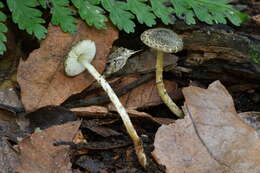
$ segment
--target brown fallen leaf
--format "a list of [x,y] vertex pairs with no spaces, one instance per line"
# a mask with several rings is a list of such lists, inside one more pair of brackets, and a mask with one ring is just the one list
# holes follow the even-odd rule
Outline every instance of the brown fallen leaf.
[[113,42],[118,36],[118,31],[110,24],[106,30],[98,30],[93,27],[89,27],[81,21],[79,21],[77,33],[73,35],[62,32],[59,27],[53,26],[50,25],[48,29],[48,35],[46,39],[42,41],[40,48],[32,52],[26,61],[21,61],[18,68],[17,79],[21,88],[22,101],[27,111],[31,111],[47,105],[58,105],[64,101],[67,98],[72,95],[80,92],[91,84],[95,80],[86,72],[73,78],[65,76],[63,64],[64,59],[72,46],[81,40],[89,39],[94,41],[96,43],[97,51],[93,64],[98,71],[101,72],[105,69],[106,57],[109,52]]
[[182,120],[178,120],[174,123],[169,125],[164,125],[160,127],[156,134],[154,145],[155,149],[152,154],[159,164],[166,165],[167,173],[206,173],[210,172],[215,173],[260,173],[260,141],[255,130],[243,122],[238,116],[236,112],[232,98],[222,84],[218,81],[211,84],[208,89],[204,89],[192,86],[183,89],[185,100],[184,110],[186,117]]
[[81,123],[80,121],[75,121],[60,125],[54,126],[49,128],[42,131],[33,133],[30,137],[24,138],[19,145],[20,153],[20,157],[21,163],[19,167],[15,170],[20,173],[45,173],[49,172],[64,173],[71,173],[71,166],[69,154],[70,148],[67,146],[62,145],[58,146],[54,146],[53,143],[59,141],[72,141],[75,135],[76,134]]
[[[158,93],[155,80],[152,80],[137,87],[132,90],[126,94],[120,97],[120,100],[123,105],[128,109],[134,109],[141,108],[158,105],[162,103],[162,101]],[[181,92],[178,88],[178,84],[174,81],[164,80],[165,87],[169,95],[175,100],[179,99],[181,96]],[[119,88],[127,85],[132,82],[136,80],[138,80],[139,76],[137,75],[130,75],[132,76],[128,76],[121,78],[122,82],[115,86],[115,88]],[[109,104],[108,108],[110,109],[114,109],[112,104]]]

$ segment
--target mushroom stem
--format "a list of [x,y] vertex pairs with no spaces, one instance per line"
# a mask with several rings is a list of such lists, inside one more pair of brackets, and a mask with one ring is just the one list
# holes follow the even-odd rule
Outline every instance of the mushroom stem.
[[108,95],[112,103],[113,103],[122,119],[127,131],[131,138],[134,144],[135,150],[140,164],[144,167],[147,165],[146,155],[144,154],[144,150],[142,144],[142,142],[137,134],[127,113],[125,109],[116,95],[109,84],[104,78],[103,76],[99,74],[99,72],[94,68],[96,67],[92,66],[89,62],[83,60],[83,58],[79,58],[78,62],[79,61],[98,82],[102,87]]
[[168,106],[171,111],[179,117],[184,117],[183,111],[174,103],[168,94],[165,88],[163,81],[163,58],[164,52],[157,50],[157,54],[156,69],[156,81],[157,89],[161,98],[166,105]]

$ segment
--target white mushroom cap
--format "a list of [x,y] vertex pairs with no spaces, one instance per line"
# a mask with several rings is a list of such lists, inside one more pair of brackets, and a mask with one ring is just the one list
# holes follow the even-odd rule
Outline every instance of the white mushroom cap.
[[81,73],[86,69],[79,61],[80,58],[80,61],[87,61],[88,63],[92,63],[91,62],[95,56],[96,52],[96,47],[94,42],[90,40],[83,40],[75,45],[68,54],[68,55],[64,62],[65,70],[66,75],[71,76],[75,76]]

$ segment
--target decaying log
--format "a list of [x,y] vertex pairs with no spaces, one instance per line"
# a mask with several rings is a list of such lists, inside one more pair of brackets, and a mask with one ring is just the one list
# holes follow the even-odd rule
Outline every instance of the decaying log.
[[[255,33],[251,35],[240,30],[246,26],[240,28],[239,32],[227,25],[216,25],[210,26],[205,24],[187,25],[182,22],[178,22],[170,28],[183,36],[184,42],[184,50],[178,54],[179,59],[177,67],[176,66],[177,57],[172,54],[166,54],[165,63],[164,61],[165,68],[172,69],[173,72],[180,71],[189,77],[196,79],[215,80],[232,81],[236,83],[242,80],[260,83],[260,64],[255,63],[251,58],[256,57],[260,58],[260,33]],[[130,58],[124,68],[111,76],[123,76],[134,73],[144,73],[148,71],[154,71],[155,57],[152,53],[143,52]],[[150,56],[150,60],[146,58]],[[145,58],[141,57],[145,55]]]

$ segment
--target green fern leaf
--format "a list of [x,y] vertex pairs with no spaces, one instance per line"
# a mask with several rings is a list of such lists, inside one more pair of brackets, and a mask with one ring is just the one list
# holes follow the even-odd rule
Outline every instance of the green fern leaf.
[[[97,6],[92,4],[87,0],[72,0],[73,5],[77,8],[78,8],[78,11],[81,18],[86,21],[87,24],[91,26],[95,26],[98,29],[102,29],[106,28],[106,24],[105,23],[107,20],[106,16],[103,15],[104,12],[103,9]],[[96,3],[98,2],[93,2]]]
[[72,34],[76,32],[77,29],[76,24],[76,20],[73,16],[73,12],[72,9],[68,8],[69,2],[68,0],[50,0],[52,7],[51,11],[52,13],[51,23],[54,25],[59,25],[64,32],[68,32]]
[[238,26],[248,17],[242,13],[241,13],[233,8],[232,7],[232,6],[228,4],[230,0],[219,0],[215,1],[211,0],[171,0],[172,3],[174,7],[174,10],[177,16],[184,16],[187,24],[194,24],[196,23],[194,17],[196,16],[200,21],[205,22],[209,24],[217,23],[226,24],[227,22],[226,18],[227,19],[232,23],[237,26]]
[[171,7],[167,7],[162,3],[164,3],[168,0],[150,0],[152,9],[155,15],[161,19],[164,24],[169,25],[167,24],[172,24],[173,22],[170,18],[171,13],[173,13],[173,9]]
[[141,24],[145,23],[146,25],[150,27],[156,24],[155,18],[157,17],[152,13],[152,8],[148,5],[144,3],[148,0],[128,0],[127,3],[129,10],[136,15],[137,19]]
[[128,7],[126,3],[124,2],[112,0],[101,0],[102,5],[106,10],[110,12],[109,16],[113,24],[114,24],[120,29],[118,30],[123,30],[128,33],[133,32],[134,32],[135,25],[133,21],[131,20],[135,17],[128,11]]
[[34,35],[39,39],[45,38],[47,32],[46,28],[42,25],[45,21],[41,18],[42,12],[37,9],[33,8],[39,5],[38,1],[34,0],[7,0],[8,7],[12,13],[12,18],[14,22],[18,24],[19,29],[24,30],[26,30],[29,34],[33,34]]
[[94,5],[96,5],[100,4],[101,0],[89,0],[90,3]]
[[45,0],[38,0],[39,4],[45,9],[47,8],[47,3],[49,3]]
[[[0,55],[4,55],[3,54],[6,50],[5,42],[7,41],[5,34],[7,31],[8,30],[4,23],[3,23],[6,19],[6,15],[2,12],[0,10]],[[0,2],[0,8],[3,8],[4,6],[2,2]]]

